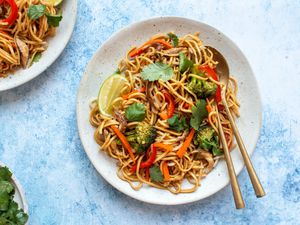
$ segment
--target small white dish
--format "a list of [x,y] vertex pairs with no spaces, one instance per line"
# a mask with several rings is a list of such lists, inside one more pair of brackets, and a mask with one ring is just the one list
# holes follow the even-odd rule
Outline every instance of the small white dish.
[[[131,46],[139,46],[153,35],[159,33],[166,33],[172,31],[181,36],[189,33],[200,32],[200,37],[204,42],[204,44],[212,46],[219,50],[226,58],[231,70],[231,74],[235,76],[239,84],[238,99],[241,104],[240,112],[241,116],[237,121],[237,125],[243,138],[249,154],[253,153],[259,136],[262,116],[261,102],[257,82],[250,66],[246,58],[239,48],[227,37],[215,28],[200,22],[184,18],[176,17],[160,17],[136,23],[129,26],[121,30],[115,34],[100,47],[88,65],[79,87],[77,98],[77,120],[80,137],[84,148],[90,160],[98,172],[112,185],[120,191],[133,198],[149,203],[165,205],[173,205],[189,203],[203,199],[219,191],[229,183],[229,179],[225,162],[221,160],[216,167],[207,177],[202,180],[201,185],[196,192],[187,194],[181,194],[175,195],[165,190],[158,189],[145,185],[138,191],[134,191],[127,182],[120,180],[117,175],[117,170],[116,161],[108,156],[103,152],[99,151],[99,145],[95,142],[93,134],[95,129],[90,125],[89,118],[90,109],[89,106],[91,99],[95,98],[104,79],[116,70],[117,64]],[[244,163],[238,148],[231,153],[237,175],[239,174],[244,166]]]
[[35,63],[30,67],[26,69],[20,68],[15,71],[9,76],[4,78],[0,78],[0,91],[8,90],[14,88],[23,84],[27,82],[36,77],[43,72],[50,66],[52,65],[62,52],[68,43],[70,39],[75,25],[77,12],[77,0],[65,0],[62,5],[63,17],[62,21],[61,21],[59,26],[56,31],[56,35],[47,39],[48,45],[47,50],[42,53],[42,56],[39,62]]
[[[19,208],[21,208],[25,211],[24,212],[28,214],[28,205],[25,196],[25,194],[22,187],[20,183],[14,174],[12,174],[12,182],[15,188],[14,201],[18,203]],[[9,167],[4,164],[5,163],[0,162],[0,167]],[[14,172],[12,171],[11,171],[12,173]]]

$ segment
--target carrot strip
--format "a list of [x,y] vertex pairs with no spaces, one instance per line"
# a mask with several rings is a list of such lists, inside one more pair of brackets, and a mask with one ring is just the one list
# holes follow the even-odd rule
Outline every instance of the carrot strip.
[[156,143],[152,144],[154,145],[154,147],[165,150],[165,151],[169,152],[173,150],[173,146],[170,144]]
[[116,126],[112,125],[111,128],[116,135],[117,135],[121,142],[123,146],[127,151],[129,153],[130,157],[133,161],[134,162],[135,162],[135,158],[131,147],[125,136],[124,136]]
[[122,96],[122,97],[124,100],[128,100],[130,96],[131,95],[137,93],[141,93],[145,92],[146,88],[144,87],[142,87],[142,88],[134,90],[131,92]]
[[192,128],[186,139],[183,144],[176,153],[179,158],[182,158],[187,150],[192,140],[195,133],[195,129]]
[[151,40],[145,43],[140,47],[136,49],[133,49],[129,54],[130,57],[132,58],[141,54],[142,54],[145,49],[155,43],[158,43],[166,47],[167,49],[172,48],[172,45],[166,41],[162,39],[155,39]]
[[208,114],[212,112],[212,107],[211,106],[207,104],[206,106],[207,112],[208,110]]
[[162,171],[164,178],[165,182],[166,181],[170,180],[170,176],[167,162],[165,161],[162,166]]

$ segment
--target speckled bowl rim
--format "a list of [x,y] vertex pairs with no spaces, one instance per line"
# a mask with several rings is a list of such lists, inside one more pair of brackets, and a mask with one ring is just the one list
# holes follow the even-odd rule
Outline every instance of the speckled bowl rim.
[[[255,149],[260,135],[262,124],[262,106],[261,97],[257,80],[249,62],[245,55],[237,45],[227,36],[219,30],[205,23],[195,20],[183,17],[178,17],[169,16],[165,17],[156,17],[136,22],[125,27],[115,33],[107,40],[100,46],[90,61],[87,66],[84,74],[81,80],[77,95],[77,107],[76,111],[77,117],[77,124],[80,138],[84,149],[88,157],[97,171],[101,174],[104,179],[114,187],[125,194],[131,197],[144,202],[152,204],[161,205],[177,205],[186,204],[198,201],[207,198],[220,191],[230,183],[229,176],[227,181],[219,186],[218,190],[212,192],[200,198],[196,198],[187,200],[183,200],[172,202],[162,202],[158,200],[146,200],[142,197],[133,195],[127,190],[125,190],[111,181],[109,177],[101,172],[101,168],[96,165],[96,159],[93,159],[89,154],[87,150],[88,147],[85,139],[84,138],[84,131],[81,126],[79,116],[80,112],[80,100],[85,83],[88,78],[89,74],[87,73],[89,67],[95,59],[100,52],[103,47],[104,49],[111,39],[116,39],[116,37],[124,31],[140,24],[151,22],[154,23],[161,22],[161,20],[181,20],[187,22],[196,23],[200,25],[205,26],[211,29],[220,34],[236,49],[238,54],[242,56],[246,63],[248,67],[249,71],[253,76],[253,84],[256,89],[257,112],[258,118],[257,122],[258,126],[258,131],[255,136],[255,143],[252,149],[248,149],[248,154],[251,156]],[[242,170],[245,166],[244,162],[242,162],[242,167],[235,171],[238,176]],[[111,163],[115,163],[113,159]],[[227,170],[223,172],[227,174]],[[102,154],[102,151],[97,153]],[[120,182],[123,182],[120,178]]]
[[[0,92],[12,89],[28,82],[38,76],[50,67],[61,54],[67,45],[70,40],[76,23],[77,11],[77,0],[68,0],[63,7],[67,9],[70,16],[68,17],[63,17],[62,22],[64,22],[64,27],[59,28],[58,27],[59,31],[63,37],[58,37],[57,33],[54,37],[53,37],[48,40],[49,44],[49,48],[43,52],[43,57],[39,61],[28,68],[24,69],[21,68],[16,70],[14,73],[4,78],[0,78]],[[52,46],[52,43],[59,43],[55,46]],[[65,27],[68,27],[67,31],[65,31]]]
[[[11,173],[12,171],[12,175],[11,179],[13,184],[17,190],[19,192],[23,207],[21,208],[25,211],[24,212],[28,214],[28,206],[27,201],[25,195],[25,193],[22,186],[14,174],[12,170]],[[0,167],[5,167],[10,168],[7,165],[1,162],[0,163]],[[29,222],[25,223],[28,224],[28,223]]]

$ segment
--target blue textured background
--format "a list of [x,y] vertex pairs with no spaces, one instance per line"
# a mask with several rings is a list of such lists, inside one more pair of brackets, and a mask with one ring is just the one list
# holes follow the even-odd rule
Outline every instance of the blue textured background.
[[[42,75],[30,82],[20,87],[0,94],[0,160],[9,165],[24,186],[30,207],[30,224],[71,224],[196,224],[299,224],[300,200],[300,150],[299,146],[300,86],[300,1],[240,1],[179,1],[167,0],[163,1],[133,0],[126,1],[116,0],[107,1],[91,0],[79,0],[77,24],[71,40],[61,57]],[[260,86],[263,102],[264,115],[262,132],[257,148],[252,158],[267,193],[266,198],[256,199],[245,169],[240,175],[239,179],[247,208],[239,211],[235,210],[230,187],[227,187],[213,196],[198,203],[181,206],[170,207],[156,206],[142,203],[127,197],[113,188],[99,176],[89,161],[81,145],[76,127],[75,100],[79,82],[87,63],[99,46],[115,32],[128,24],[151,17],[169,15],[184,16],[205,22],[219,29],[235,41],[244,52],[252,65]]]

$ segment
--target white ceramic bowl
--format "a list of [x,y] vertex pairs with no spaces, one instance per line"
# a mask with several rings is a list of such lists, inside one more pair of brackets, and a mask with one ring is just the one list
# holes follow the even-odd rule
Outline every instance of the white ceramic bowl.
[[[229,183],[229,179],[225,162],[221,161],[217,166],[206,178],[202,180],[201,187],[194,193],[175,195],[165,190],[160,190],[146,185],[138,191],[134,191],[127,182],[120,180],[116,174],[117,168],[116,161],[109,157],[103,152],[99,151],[99,146],[93,139],[94,129],[89,122],[89,114],[90,110],[89,105],[91,99],[97,97],[98,91],[102,81],[114,72],[117,67],[117,64],[131,46],[139,46],[151,36],[157,33],[165,33],[173,31],[180,36],[190,33],[199,32],[204,44],[212,46],[219,50],[226,58],[230,66],[231,74],[237,78],[239,86],[238,98],[241,104],[240,112],[241,116],[237,121],[237,125],[243,138],[249,154],[253,153],[259,136],[262,114],[260,97],[257,82],[250,66],[246,58],[239,48],[227,37],[215,28],[200,22],[188,19],[176,17],[161,17],[147,20],[133,24],[121,30],[115,34],[100,47],[91,60],[87,67],[78,91],[77,102],[77,120],[80,137],[84,148],[90,160],[100,174],[112,185],[119,190],[127,195],[139,200],[150,203],[166,205],[172,205],[188,203],[200,200],[213,194],[220,190]],[[237,174],[239,174],[244,166],[244,162],[238,149],[232,152],[232,157]]]
[[23,84],[38,76],[40,74],[45,71],[48,67],[52,65],[54,61],[58,58],[66,46],[70,39],[75,25],[77,12],[77,0],[65,0],[62,7],[63,13],[63,18],[59,26],[56,31],[56,35],[47,39],[48,44],[48,49],[42,53],[42,56],[39,62],[35,63],[30,67],[26,69],[21,68],[17,70],[7,77],[3,78],[0,78],[0,91],[8,90]]

